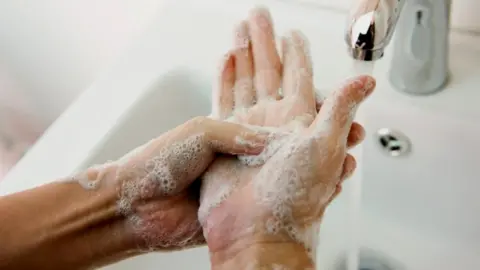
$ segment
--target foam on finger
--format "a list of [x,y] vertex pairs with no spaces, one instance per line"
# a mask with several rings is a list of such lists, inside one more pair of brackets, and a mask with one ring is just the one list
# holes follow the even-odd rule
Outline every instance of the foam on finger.
[[355,115],[358,106],[372,91],[375,86],[375,82],[373,78],[369,76],[361,76],[350,80],[342,87],[336,91],[328,98],[323,103],[321,109],[312,127],[312,131],[314,134],[322,136],[330,133],[337,134],[339,138],[346,139]]
[[217,84],[213,89],[212,94],[212,108],[211,117],[215,119],[223,119],[228,118],[231,114],[233,110],[234,102],[233,90],[235,82],[235,69],[234,58],[232,53],[228,53],[224,58],[221,65],[221,69]]

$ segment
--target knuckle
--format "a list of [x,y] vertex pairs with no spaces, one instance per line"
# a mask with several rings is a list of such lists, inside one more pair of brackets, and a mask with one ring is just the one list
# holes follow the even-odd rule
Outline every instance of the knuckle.
[[201,137],[203,138],[208,135],[209,131],[211,128],[210,122],[214,121],[216,121],[205,116],[197,116],[188,121],[185,125],[185,127],[188,133],[193,133],[197,134],[202,135]]
[[205,125],[210,119],[208,117],[204,116],[197,116],[193,118],[188,122],[188,124],[193,126],[200,125],[198,126]]
[[342,156],[342,162],[346,150],[344,145],[337,142],[339,141],[335,139],[327,143],[326,149],[327,151],[330,155],[331,155],[333,159],[337,160],[338,158]]
[[351,101],[351,94],[350,92],[343,89],[339,90],[341,91],[336,91],[334,95],[334,101],[337,105],[342,106],[344,106],[350,103]]

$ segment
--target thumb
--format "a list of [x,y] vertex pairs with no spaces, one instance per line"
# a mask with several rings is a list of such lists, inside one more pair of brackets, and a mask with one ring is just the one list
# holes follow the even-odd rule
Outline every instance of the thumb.
[[224,121],[215,120],[207,118],[205,122],[205,135],[206,142],[214,152],[237,155],[240,154],[250,154],[256,155],[262,152],[268,137],[268,132],[253,129],[244,125],[242,125]]
[[327,132],[330,134],[334,134],[339,138],[347,138],[351,127],[357,106],[368,96],[371,94],[375,87],[375,81],[373,77],[367,76],[359,76],[347,83],[344,87],[337,91],[322,104],[320,111],[313,125],[314,132],[318,134],[319,133]]

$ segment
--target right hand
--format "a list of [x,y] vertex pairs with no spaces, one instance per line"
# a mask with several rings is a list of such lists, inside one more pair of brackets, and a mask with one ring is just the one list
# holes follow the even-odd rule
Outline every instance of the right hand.
[[[353,123],[354,114],[357,107],[372,91],[375,85],[374,79],[363,75],[349,82],[325,101],[317,116],[310,60],[301,35],[295,33],[285,42],[283,74],[283,85],[284,97],[280,97],[277,92],[280,81],[280,63],[273,39],[273,28],[264,11],[254,10],[249,20],[246,39],[251,39],[251,47],[235,49],[235,65],[226,65],[222,77],[219,101],[215,107],[220,116],[240,123],[266,127],[277,127],[279,138],[274,137],[267,147],[274,153],[262,166],[250,167],[233,158],[219,158],[210,167],[204,176],[201,196],[200,217],[211,253],[236,243],[246,247],[257,241],[291,241],[303,244],[308,248],[313,248],[312,237],[306,233],[315,232],[326,206],[341,191],[341,183],[355,170],[355,159],[346,153],[348,148],[357,144],[363,137],[363,130],[360,125]],[[232,88],[236,80],[253,80],[253,69],[256,74],[252,88],[243,82],[243,88],[236,87],[232,94]],[[233,110],[233,105],[243,104],[242,110]]]

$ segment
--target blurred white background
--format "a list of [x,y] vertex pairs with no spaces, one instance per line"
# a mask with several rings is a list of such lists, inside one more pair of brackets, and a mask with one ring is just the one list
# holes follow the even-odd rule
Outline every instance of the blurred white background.
[[[146,26],[164,0],[87,0],[79,1],[45,0],[41,1],[29,0],[18,0],[14,1],[0,1],[0,72],[7,71],[19,88],[14,91],[24,91],[27,97],[32,100],[33,109],[43,127],[50,124],[82,90],[90,84],[111,63]],[[454,6],[452,16],[452,20],[455,27],[480,30],[480,17],[475,14],[480,8],[480,0],[453,0]],[[348,7],[353,0],[297,0],[301,2],[312,2],[344,9]]]
[[[75,1],[53,0],[13,0],[0,2],[0,180],[5,170],[19,158],[28,145],[52,123],[69,104],[105,70],[111,65],[114,61],[144,29],[160,7],[166,0],[89,0]],[[474,13],[480,9],[480,0],[453,0],[452,20],[454,27],[480,31],[480,18]],[[353,0],[291,0],[289,1],[308,2],[346,10]]]
[[0,1],[0,180],[38,137],[96,77],[109,67],[112,63],[142,31],[156,12],[163,0],[99,0],[68,1],[58,0],[16,0],[14,1]]
[[79,1],[45,0],[40,1],[30,0],[17,0],[13,1],[0,1],[0,66],[8,71],[12,80],[16,82],[18,89],[12,90],[25,92],[25,96],[32,101],[35,113],[42,125],[49,125],[82,90],[90,84],[128,45],[144,28],[155,13],[162,0],[144,0],[140,1],[124,0],[85,0]]

